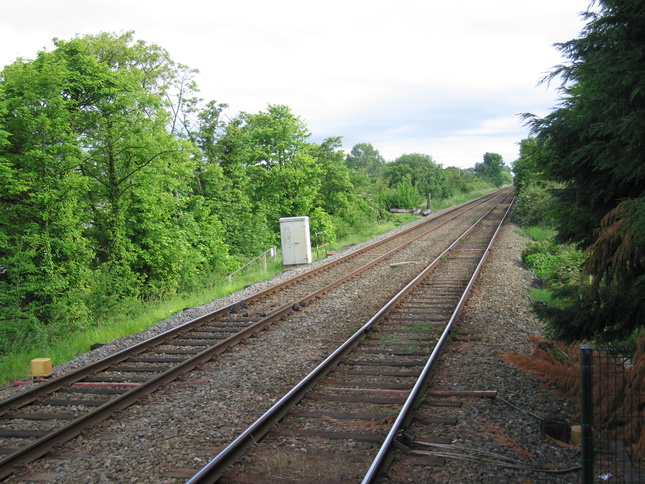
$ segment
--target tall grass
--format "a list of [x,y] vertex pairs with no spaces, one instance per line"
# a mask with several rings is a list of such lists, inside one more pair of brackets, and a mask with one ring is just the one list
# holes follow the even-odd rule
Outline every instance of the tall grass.
[[555,235],[555,231],[551,229],[547,229],[537,226],[522,226],[521,230],[524,235],[535,241],[543,241],[551,239]]

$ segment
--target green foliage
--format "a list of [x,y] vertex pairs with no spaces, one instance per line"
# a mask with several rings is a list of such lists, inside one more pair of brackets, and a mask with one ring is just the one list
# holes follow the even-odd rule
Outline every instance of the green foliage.
[[475,165],[474,171],[475,175],[479,177],[483,180],[497,187],[501,186],[508,181],[504,174],[504,162],[502,156],[496,153],[486,152],[483,157],[483,162]]
[[362,200],[357,200],[355,204],[348,207],[332,217],[334,226],[335,233],[338,238],[344,238],[349,236],[355,232],[361,232],[372,226],[378,218],[378,212]]
[[0,138],[0,202],[2,210],[0,252],[0,292],[8,303],[1,312],[4,341],[34,341],[46,332],[47,338],[56,339],[69,332],[85,329],[100,312],[142,295],[157,295],[175,292],[202,270],[214,268],[227,251],[218,235],[218,222],[197,207],[199,203],[187,187],[195,166],[187,145],[168,132],[169,114],[165,95],[177,70],[162,48],[133,41],[132,32],[116,36],[108,34],[79,37],[66,41],[56,39],[54,52],[39,52],[34,62],[20,59],[3,69],[0,81],[2,126],[6,127]]
[[381,176],[383,170],[386,164],[385,160],[375,148],[370,143],[359,143],[353,147],[351,151],[345,158],[345,163],[348,168],[354,170],[361,171],[373,180]]
[[551,182],[551,194],[554,198],[552,220],[557,229],[559,241],[575,243],[587,251],[583,282],[577,287],[563,286],[556,296],[568,303],[566,307],[546,308],[544,312],[556,333],[571,338],[622,338],[645,326],[645,300],[641,286],[645,279],[645,224],[642,213],[645,202],[645,141],[641,133],[645,127],[645,3],[635,0],[602,0],[594,3],[595,9],[586,13],[587,24],[580,37],[557,46],[569,61],[566,65],[558,66],[546,80],[561,78],[561,101],[558,108],[542,119],[526,114],[535,138],[523,142],[520,160],[514,164],[517,185],[521,192],[530,192],[532,183],[541,186]]
[[550,289],[557,289],[567,286],[576,286],[580,280],[582,267],[585,259],[583,253],[572,246],[559,245],[551,237],[540,241],[531,242],[527,245],[522,254],[522,259],[526,266],[534,273],[536,277],[545,281]]
[[512,163],[512,170],[514,174],[513,182],[519,194],[523,193],[525,189],[532,186],[543,187],[544,183],[548,181],[544,173],[544,165],[547,161],[545,158],[545,154],[540,145],[535,137],[524,139],[520,142],[520,157]]
[[333,244],[336,240],[336,232],[332,217],[321,207],[317,207],[310,213],[310,230],[312,237],[312,241],[315,241],[315,234],[321,232],[325,232],[326,239],[328,244]]
[[345,157],[340,136],[312,144],[306,124],[285,105],[271,105],[259,113],[241,113],[231,119],[223,113],[228,105],[197,98],[196,71],[174,62],[162,47],[135,40],[133,32],[77,36],[69,40],[54,39],[55,50],[38,52],[34,60],[18,59],[0,71],[0,322],[0,355],[12,351],[15,344],[28,348],[50,347],[73,334],[95,334],[109,320],[128,325],[120,316],[134,313],[142,304],[156,304],[193,290],[232,271],[279,242],[279,217],[309,215],[312,231],[326,231],[329,244],[358,232],[372,233],[379,223],[403,223],[404,219],[388,213],[387,207],[419,207],[430,197],[435,200],[481,187],[483,182],[470,172],[454,168],[446,171],[425,154],[404,155],[389,165],[370,144],[359,144]]
[[383,172],[383,176],[387,181],[389,187],[396,187],[403,183],[410,183],[416,190],[420,199],[425,200],[429,194],[433,198],[444,198],[444,187],[446,177],[442,168],[434,162],[429,155],[415,153],[402,155],[394,161],[386,165]]
[[483,188],[486,184],[479,179],[475,177],[474,173],[455,167],[449,167],[444,170],[445,177],[445,181],[443,189],[443,198],[451,198],[463,194],[467,194],[479,188]]
[[639,326],[634,324],[635,321],[642,321],[645,316],[642,311],[642,292],[640,288],[632,288],[627,293],[619,292],[613,287],[605,287],[601,289],[601,297],[590,297],[589,291],[580,290],[574,286],[567,286],[554,292],[554,296],[559,300],[560,304],[556,305],[547,305],[537,309],[537,314],[547,322],[550,332],[554,337],[568,341],[593,340],[603,343],[610,343],[626,339],[635,332],[639,331]]
[[555,199],[549,186],[541,186],[532,183],[523,186],[517,195],[516,204],[513,211],[513,217],[515,221],[521,225],[553,227],[557,201]]
[[548,305],[556,305],[559,301],[553,297],[553,290],[545,288],[530,288],[528,291],[530,299],[534,302],[541,303]]
[[378,203],[387,209],[395,208],[404,209],[411,209],[419,206],[423,201],[423,199],[416,188],[412,183],[410,176],[406,176],[392,188],[383,190],[378,197]]
[[599,1],[597,11],[586,14],[588,22],[581,37],[559,45],[560,49],[569,60],[569,65],[558,66],[548,79],[563,78],[561,107],[542,119],[528,116],[543,154],[543,168],[548,178],[567,184],[557,192],[561,213],[558,228],[562,240],[571,240],[587,246],[593,243],[594,232],[598,227],[603,216],[616,206],[621,199],[642,196],[645,177],[645,141],[641,133],[645,127],[645,91],[642,84],[645,70],[645,6],[638,0]]
[[527,266],[538,278],[545,279],[552,270],[552,268],[557,262],[557,256],[548,253],[540,252],[524,255],[524,262]]
[[523,226],[521,232],[527,236],[531,239],[535,241],[545,241],[553,238],[556,233],[552,230],[546,229],[540,226]]

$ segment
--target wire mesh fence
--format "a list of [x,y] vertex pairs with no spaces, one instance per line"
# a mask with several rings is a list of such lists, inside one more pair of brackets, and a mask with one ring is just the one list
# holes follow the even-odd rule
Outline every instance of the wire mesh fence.
[[645,357],[634,362],[633,355],[623,350],[594,348],[584,344],[581,348],[581,407],[583,484],[601,482],[636,484],[645,484]]

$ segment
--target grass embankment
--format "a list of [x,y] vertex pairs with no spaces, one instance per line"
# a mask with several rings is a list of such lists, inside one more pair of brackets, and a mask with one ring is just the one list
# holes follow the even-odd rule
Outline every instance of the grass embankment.
[[[251,284],[269,279],[280,273],[284,269],[279,257],[275,260],[268,258],[266,272],[263,268],[262,261],[233,277],[230,283],[225,276],[214,277],[204,283],[200,290],[181,294],[166,300],[144,302],[106,317],[84,331],[67,334],[64,340],[45,342],[40,346],[25,348],[16,348],[14,352],[0,358],[0,386],[16,379],[27,378],[30,370],[30,361],[35,358],[51,358],[53,365],[63,364],[88,351],[93,344],[109,342],[144,330],[164,320],[187,307],[195,307],[236,292]],[[346,246],[363,242],[417,218],[406,214],[398,214],[384,224],[376,225],[337,242],[328,248],[328,252],[335,252]],[[467,196],[433,203],[433,209],[437,211],[477,197],[482,194],[478,192]]]

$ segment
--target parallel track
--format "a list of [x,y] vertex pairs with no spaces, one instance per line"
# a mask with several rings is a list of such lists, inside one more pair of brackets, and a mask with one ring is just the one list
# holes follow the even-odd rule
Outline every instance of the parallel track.
[[[10,476],[18,466],[32,461],[47,453],[53,445],[58,445],[78,435],[82,429],[106,419],[113,413],[135,403],[141,397],[174,380],[236,344],[302,307],[310,304],[327,292],[391,256],[419,238],[427,235],[437,228],[499,195],[491,195],[463,205],[346,256],[243,300],[202,317],[104,359],[96,363],[50,381],[36,388],[0,403],[0,455],[6,455],[0,462],[0,479]],[[40,422],[38,430],[33,430],[34,421]]]
[[[215,482],[224,477],[225,482],[262,482],[270,472],[271,482],[317,481],[326,482],[374,482],[387,470],[391,448],[403,444],[403,433],[411,419],[411,413],[425,392],[429,374],[481,268],[512,203],[508,197],[471,227],[358,331],[190,480],[190,484]],[[309,475],[295,464],[304,456],[313,472]]]

